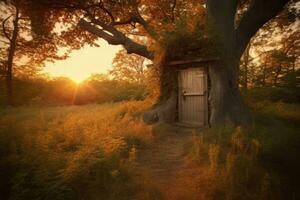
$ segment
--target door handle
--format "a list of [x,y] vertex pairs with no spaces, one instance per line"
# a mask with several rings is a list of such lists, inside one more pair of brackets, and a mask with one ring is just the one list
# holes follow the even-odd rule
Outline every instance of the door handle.
[[183,100],[186,100],[186,94],[185,96],[186,92],[184,89],[182,92]]

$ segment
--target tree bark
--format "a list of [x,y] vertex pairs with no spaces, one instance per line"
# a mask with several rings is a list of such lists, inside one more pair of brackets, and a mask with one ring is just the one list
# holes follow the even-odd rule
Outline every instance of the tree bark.
[[[146,46],[140,44],[132,40],[124,34],[117,30],[117,29],[110,25],[106,25],[106,24],[96,19],[92,20],[92,23],[87,21],[83,19],[81,19],[79,23],[80,26],[89,32],[107,41],[109,44],[114,45],[122,45],[126,49],[128,54],[134,53],[138,55],[142,56],[151,60],[154,58],[153,53],[154,52],[149,51]],[[95,24],[101,26],[101,28],[96,27]]]
[[[210,125],[214,127],[223,126],[232,126],[247,125],[251,123],[251,116],[242,99],[239,89],[239,65],[241,54],[238,53],[236,34],[236,30],[234,28],[235,13],[237,8],[237,1],[233,1],[229,3],[225,0],[221,0],[221,2],[217,2],[213,0],[208,0],[208,14],[210,25],[216,35],[214,39],[217,41],[219,51],[218,55],[219,59],[215,64],[209,67],[209,74],[211,82],[211,89],[209,98],[211,114],[210,117]],[[221,8],[222,12],[219,12]]]
[[210,122],[211,126],[226,126],[249,125],[251,122],[251,116],[249,112],[242,99],[238,85],[238,62],[236,62],[235,66],[228,66],[225,61],[221,60],[214,65],[209,68],[209,72],[211,83],[211,89],[209,99],[211,108]]
[[178,83],[177,74],[176,70],[173,69],[164,62],[160,64],[164,66],[159,66],[159,69],[161,69],[160,74],[160,96],[157,103],[155,104],[151,110],[145,113],[144,117],[144,121],[148,123],[163,122],[171,123],[176,121],[177,115],[177,97]]

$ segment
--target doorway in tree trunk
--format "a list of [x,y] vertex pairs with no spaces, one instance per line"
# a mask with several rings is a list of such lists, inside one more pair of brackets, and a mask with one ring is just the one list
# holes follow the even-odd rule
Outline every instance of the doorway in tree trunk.
[[144,120],[149,123],[161,122],[174,123],[178,123],[187,126],[195,126],[200,127],[209,126],[210,109],[209,106],[210,104],[208,100],[210,84],[209,83],[208,68],[215,63],[215,59],[194,59],[192,60],[184,60],[167,62],[163,67],[160,85],[160,98],[157,104],[149,111],[144,116]]
[[178,75],[178,106],[177,104],[178,112],[178,122],[182,124],[194,126],[208,126],[208,114],[207,81],[207,70],[203,67],[196,67],[194,68],[190,68],[179,70]]

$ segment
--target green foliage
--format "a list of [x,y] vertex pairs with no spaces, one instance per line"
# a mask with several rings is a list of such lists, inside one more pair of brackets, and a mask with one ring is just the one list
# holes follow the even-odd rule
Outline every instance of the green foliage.
[[247,101],[252,102],[257,102],[265,101],[265,100],[274,102],[281,101],[287,103],[299,103],[300,101],[300,89],[296,87],[287,88],[283,87],[258,87],[256,88],[252,88],[249,90],[243,90],[242,92],[245,97],[244,99]]
[[215,45],[212,39],[208,37],[207,31],[204,27],[205,20],[203,16],[202,16],[200,11],[199,17],[195,18],[188,18],[191,16],[183,16],[175,21],[173,27],[162,32],[161,35],[162,38],[160,44],[162,48],[166,50],[166,58],[169,60],[177,60],[197,58],[200,54],[203,57],[213,57],[216,50],[214,47]]
[[254,129],[251,133],[253,137],[257,138],[261,143],[262,147],[260,157],[260,163],[272,173],[273,178],[277,178],[280,183],[281,192],[283,195],[284,199],[296,199],[300,197],[299,189],[299,184],[300,172],[299,174],[300,163],[298,157],[300,149],[299,147],[300,139],[299,133],[300,127],[300,116],[299,112],[300,108],[299,104],[291,104],[280,102],[263,101],[251,104],[252,107],[256,114],[256,121]]
[[[261,144],[260,163],[264,168],[268,169],[274,180],[277,179],[280,184],[281,191],[284,199],[288,199],[299,198],[300,195],[298,190],[300,174],[299,172],[300,164],[298,157],[300,148],[299,147],[300,138],[299,133],[300,127],[299,98],[295,101],[289,98],[293,98],[297,93],[292,93],[293,90],[285,89],[278,91],[274,87],[275,93],[278,98],[280,92],[283,94],[277,102],[265,95],[265,99],[256,97],[256,100],[253,99],[247,103],[252,109],[256,117],[255,120],[255,125],[253,129],[249,131],[251,135],[259,140]],[[259,91],[267,93],[268,90],[263,90]],[[251,95],[251,91],[247,94]],[[270,96],[273,96],[270,91]]]

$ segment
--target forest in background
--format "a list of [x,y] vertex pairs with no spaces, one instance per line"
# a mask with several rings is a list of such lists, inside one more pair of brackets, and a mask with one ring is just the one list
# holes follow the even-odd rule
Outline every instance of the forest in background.
[[[98,76],[96,74],[95,76],[79,84],[76,83],[70,79],[62,77],[50,80],[40,78],[38,79],[17,79],[13,82],[15,89],[14,95],[15,99],[14,104],[18,106],[31,105],[50,105],[54,106],[63,105],[81,105],[95,103],[99,104],[109,102],[116,102],[134,100],[144,100],[149,93],[146,86],[139,84],[126,81],[122,81],[110,80],[104,76],[100,75],[100,79],[94,78]],[[5,94],[2,93],[1,98],[1,102],[5,102]],[[3,89],[4,82],[2,82],[1,84]]]

